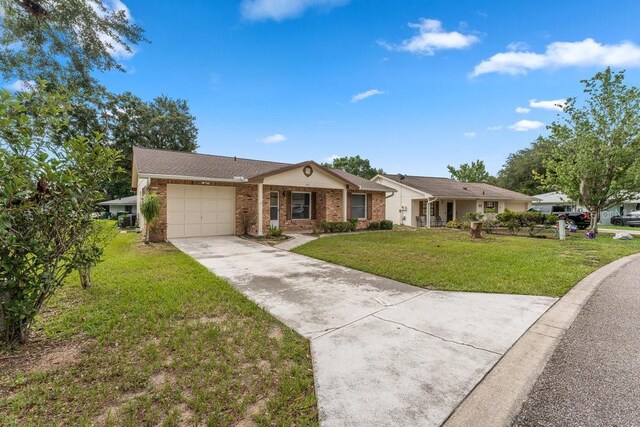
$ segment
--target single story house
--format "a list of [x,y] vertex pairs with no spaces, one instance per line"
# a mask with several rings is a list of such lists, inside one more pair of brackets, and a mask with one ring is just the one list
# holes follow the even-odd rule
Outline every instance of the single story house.
[[441,226],[452,220],[463,217],[467,214],[473,212],[485,214],[495,214],[503,212],[507,209],[513,211],[525,211],[529,209],[535,198],[524,194],[504,189],[490,184],[462,182],[447,178],[403,175],[399,174],[380,174],[371,179],[372,181],[396,190],[387,200],[386,207],[386,218],[397,224],[401,224],[413,226]]
[[[558,191],[537,195],[535,197],[541,200],[534,202],[534,206],[538,205],[557,206],[565,208],[568,211],[587,211],[587,208],[574,202],[565,194]],[[599,223],[603,225],[611,225],[611,218],[618,215],[626,215],[633,211],[640,210],[640,192],[633,197],[619,204],[607,208],[601,211]]]
[[[265,234],[269,226],[279,227],[289,232],[311,232],[325,221],[345,221],[356,218],[358,228],[366,228],[371,221],[385,220],[386,196],[393,193],[393,189],[343,171],[325,167],[311,160],[295,164],[134,147],[132,171],[132,187],[136,191],[139,207],[142,197],[150,191],[155,191],[161,198],[160,216],[151,233],[151,240],[158,241],[181,237],[227,235],[242,235],[246,232],[260,236]],[[142,227],[145,220],[139,215]]]
[[110,214],[114,215],[118,212],[122,212],[135,213],[137,210],[137,195],[126,197],[118,199],[110,200],[98,203],[98,205],[104,207]]

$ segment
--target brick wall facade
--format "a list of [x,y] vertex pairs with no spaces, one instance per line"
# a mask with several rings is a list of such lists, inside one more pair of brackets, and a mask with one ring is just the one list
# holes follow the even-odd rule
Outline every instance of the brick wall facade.
[[[343,221],[343,191],[335,189],[316,189],[303,187],[273,186],[263,185],[263,234],[270,224],[270,194],[272,190],[279,193],[279,226],[287,232],[311,232],[320,227],[322,221]],[[209,186],[232,186],[236,188],[235,213],[235,234],[240,235],[244,234],[246,227],[251,235],[257,235],[257,218],[258,186],[254,184],[216,183],[209,183]],[[152,179],[147,190],[157,192],[161,200],[161,206],[159,219],[151,230],[150,237],[151,241],[163,241],[167,239],[167,184],[202,185],[200,181]],[[290,218],[290,204],[288,200],[291,192],[310,192],[315,193],[315,205],[310,208],[315,211],[315,218],[310,220],[294,220]],[[370,221],[380,221],[385,219],[385,194],[378,192],[367,192],[367,197],[370,201],[370,219],[358,221],[358,229],[363,229],[368,227]]]

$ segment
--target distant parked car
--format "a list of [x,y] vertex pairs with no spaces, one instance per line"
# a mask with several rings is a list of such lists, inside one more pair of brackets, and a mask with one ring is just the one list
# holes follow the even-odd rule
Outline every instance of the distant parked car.
[[583,230],[590,226],[591,218],[591,214],[588,212],[567,212],[563,211],[561,207],[537,206],[529,209],[529,211],[535,212],[550,213],[557,215],[559,220],[565,220],[567,229],[571,227],[571,225],[575,225],[579,229]]
[[618,215],[611,218],[611,224],[618,226],[625,226],[640,227],[640,211],[633,211],[626,215]]

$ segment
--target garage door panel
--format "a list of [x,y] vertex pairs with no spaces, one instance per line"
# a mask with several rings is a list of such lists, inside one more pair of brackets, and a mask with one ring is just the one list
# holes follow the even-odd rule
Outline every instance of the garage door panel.
[[232,235],[235,231],[235,187],[197,186],[178,185],[170,184],[167,189],[167,219],[168,229],[167,233],[169,238],[217,235]]
[[188,198],[192,198],[201,199],[202,195],[202,190],[200,186],[184,186],[184,197]]
[[168,211],[167,214],[167,223],[171,225],[175,225],[184,224],[185,222],[185,216],[184,211]]

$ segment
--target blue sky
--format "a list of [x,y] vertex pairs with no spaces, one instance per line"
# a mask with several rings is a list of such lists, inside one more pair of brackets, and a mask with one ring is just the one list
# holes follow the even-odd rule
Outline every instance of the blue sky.
[[446,166],[483,158],[492,174],[498,171],[508,154],[529,145],[557,115],[552,101],[581,94],[580,81],[611,64],[614,69],[627,69],[627,83],[640,85],[640,1],[547,1],[525,2],[503,1],[350,0],[142,1],[112,2],[115,7],[128,7],[135,22],[144,27],[152,43],[139,46],[133,56],[121,58],[129,73],[106,73],[99,77],[114,93],[129,90],[148,100],[160,94],[187,99],[199,125],[199,152],[292,162],[312,159],[321,162],[334,155],[361,155],[386,171],[447,177]]

